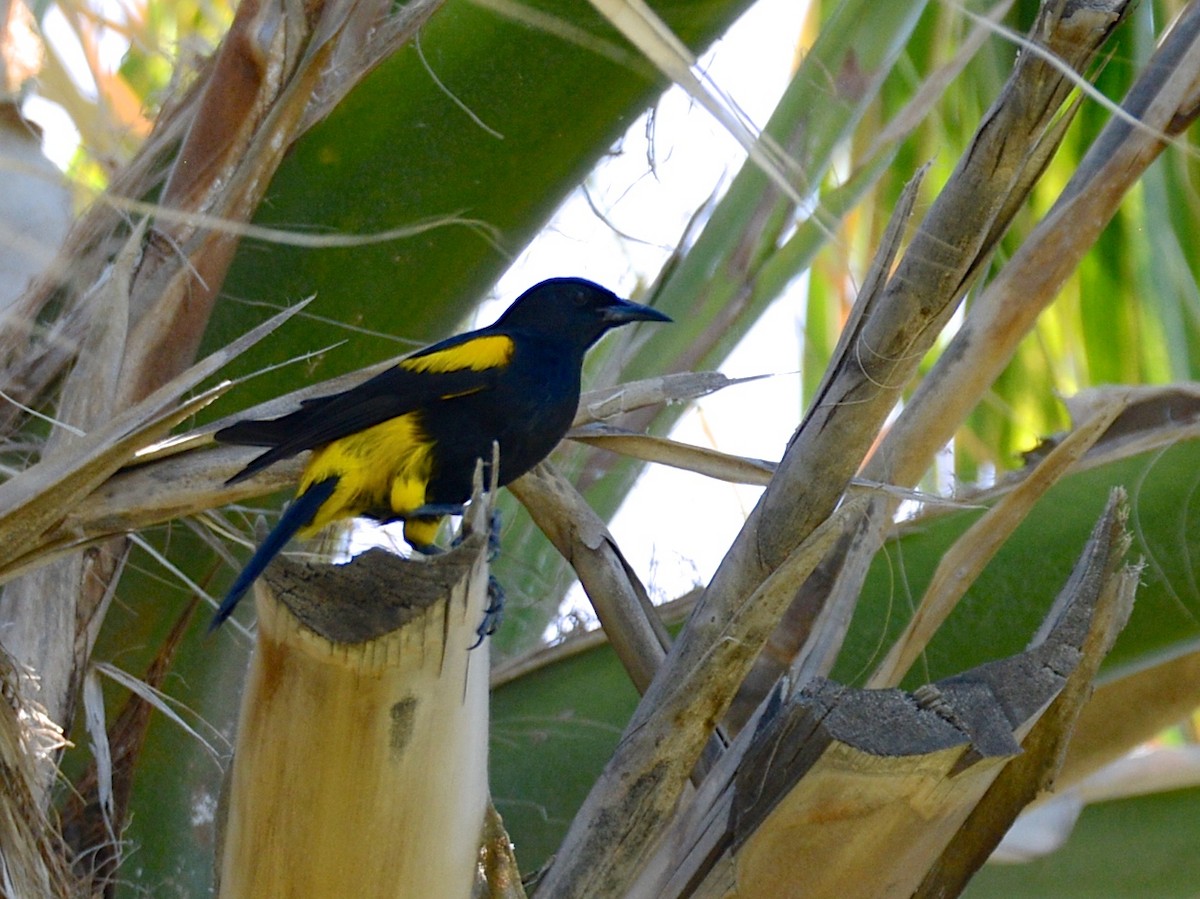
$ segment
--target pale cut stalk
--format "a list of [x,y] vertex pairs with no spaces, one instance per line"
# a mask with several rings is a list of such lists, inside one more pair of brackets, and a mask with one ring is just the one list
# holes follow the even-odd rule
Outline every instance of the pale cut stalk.
[[476,640],[489,600],[487,550],[499,449],[494,443],[491,490],[483,496],[482,463],[477,464],[472,502],[464,518],[461,543],[451,552],[417,563],[374,548],[343,565],[297,562],[278,556],[255,585],[259,626],[239,716],[237,742],[218,821],[217,894],[222,899],[257,899],[268,896],[353,896],[357,899],[466,899],[473,895],[489,803],[487,772],[489,640]]
[[[1128,616],[1136,570],[1122,565],[1130,541],[1124,528],[1123,495],[1116,492],[1045,623],[1046,634],[1023,653],[985,664],[915,691],[856,689],[818,678],[800,688],[782,683],[751,726],[744,729],[698,792],[695,801],[678,816],[629,895],[658,899],[801,895],[811,899],[911,895],[981,801],[1038,733],[1065,734],[1098,664]],[[1047,752],[1022,776],[1040,781],[1057,761]],[[1002,834],[1007,823],[999,818],[977,822],[973,834]]]
[[353,896],[359,899],[430,898],[467,899],[471,894],[487,803],[488,642],[469,652],[487,597],[486,541],[477,535],[455,551],[422,565],[374,549],[341,567],[281,561],[272,566],[256,588],[258,634],[243,697],[218,863],[220,899],[257,899],[268,896]]
[[999,843],[1021,810],[1054,785],[1082,708],[1090,695],[1097,672],[1131,614],[1141,566],[1124,564],[1132,539],[1126,527],[1129,499],[1120,487],[1110,492],[1109,502],[1069,580],[1051,610],[1027,656],[1044,651],[1054,645],[1056,632],[1082,633],[1082,639],[1072,642],[1068,652],[1053,652],[1044,658],[1043,668],[1067,674],[1064,686],[1022,741],[1022,754],[1006,766],[911,895],[920,899],[959,895]]

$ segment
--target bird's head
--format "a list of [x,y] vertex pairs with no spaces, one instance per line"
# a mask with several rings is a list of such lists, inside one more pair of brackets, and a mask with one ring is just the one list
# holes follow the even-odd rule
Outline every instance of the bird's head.
[[622,299],[608,289],[582,278],[555,278],[540,283],[525,291],[496,322],[497,326],[526,329],[563,337],[585,350],[610,329],[636,321],[672,321],[668,316],[652,308]]

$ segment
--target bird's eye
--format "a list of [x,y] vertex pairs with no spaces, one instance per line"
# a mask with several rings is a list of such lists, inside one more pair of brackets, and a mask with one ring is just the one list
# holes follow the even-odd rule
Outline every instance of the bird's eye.
[[573,297],[573,303],[576,308],[581,308],[587,305],[589,300],[588,296],[583,293],[576,293]]

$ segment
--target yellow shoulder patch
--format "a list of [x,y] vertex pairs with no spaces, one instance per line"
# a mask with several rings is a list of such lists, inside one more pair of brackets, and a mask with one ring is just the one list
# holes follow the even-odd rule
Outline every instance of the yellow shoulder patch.
[[512,339],[503,335],[490,335],[475,338],[454,346],[403,360],[399,363],[399,367],[415,372],[448,372],[465,369],[480,371],[503,366],[510,361],[514,348]]

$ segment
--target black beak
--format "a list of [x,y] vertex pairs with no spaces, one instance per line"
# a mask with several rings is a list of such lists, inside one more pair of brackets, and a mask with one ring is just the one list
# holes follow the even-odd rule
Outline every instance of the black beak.
[[616,302],[604,308],[602,312],[602,319],[606,325],[617,326],[636,321],[647,321],[672,322],[672,318],[650,307],[625,300],[618,299]]

